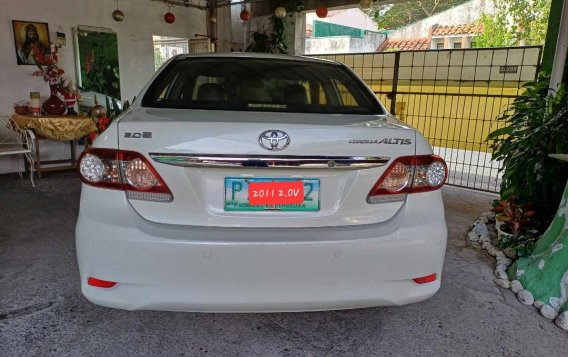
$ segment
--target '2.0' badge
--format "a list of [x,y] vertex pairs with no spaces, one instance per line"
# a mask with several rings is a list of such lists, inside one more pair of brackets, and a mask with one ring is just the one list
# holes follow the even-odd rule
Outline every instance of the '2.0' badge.
[[132,138],[136,139],[141,138],[149,139],[152,138],[152,132],[125,132],[124,134],[124,138]]

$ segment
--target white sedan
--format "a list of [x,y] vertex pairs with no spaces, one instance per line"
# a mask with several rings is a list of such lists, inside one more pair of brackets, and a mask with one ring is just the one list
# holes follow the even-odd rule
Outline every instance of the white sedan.
[[221,312],[255,312],[341,309],[413,303],[431,297],[439,289],[447,236],[441,190],[448,174],[445,162],[433,153],[424,136],[389,115],[371,90],[343,64],[308,58],[268,55],[180,55],[166,63],[143,90],[129,110],[117,120],[81,155],[79,167],[82,186],[80,212],[76,229],[76,243],[83,295],[95,304],[122,309]]

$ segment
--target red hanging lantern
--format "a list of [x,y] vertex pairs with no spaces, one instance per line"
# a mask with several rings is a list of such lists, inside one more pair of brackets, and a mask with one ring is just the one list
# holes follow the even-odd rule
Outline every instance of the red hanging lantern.
[[316,14],[319,18],[323,18],[327,17],[328,11],[328,10],[327,6],[323,5],[316,7]]
[[240,16],[241,20],[246,21],[250,20],[252,16],[250,12],[245,9],[242,12],[241,10]]
[[166,23],[170,24],[174,23],[175,19],[175,15],[172,13],[168,11],[169,12],[164,15],[164,19]]

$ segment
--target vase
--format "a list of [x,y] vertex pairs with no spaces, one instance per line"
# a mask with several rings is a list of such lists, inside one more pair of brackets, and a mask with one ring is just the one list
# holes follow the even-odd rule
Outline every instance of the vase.
[[65,102],[58,97],[57,85],[50,85],[50,89],[51,93],[50,97],[43,103],[42,108],[45,113],[51,115],[62,115],[66,111],[66,107]]

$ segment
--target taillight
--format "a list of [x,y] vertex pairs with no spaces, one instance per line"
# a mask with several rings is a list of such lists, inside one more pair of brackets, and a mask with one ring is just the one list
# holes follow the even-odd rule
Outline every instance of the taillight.
[[404,201],[407,193],[424,192],[436,190],[442,187],[446,180],[448,171],[446,164],[441,157],[434,155],[424,155],[420,156],[408,156],[396,158],[370,191],[367,198],[367,202],[372,204],[379,203],[399,201]]
[[97,187],[121,190],[126,191],[127,195],[130,199],[164,202],[171,202],[173,199],[173,195],[163,180],[157,172],[144,156],[139,153],[131,151],[123,151],[111,149],[92,148],[84,151],[79,158],[79,171],[81,180],[86,184]]

